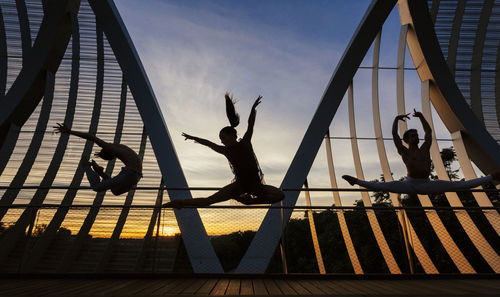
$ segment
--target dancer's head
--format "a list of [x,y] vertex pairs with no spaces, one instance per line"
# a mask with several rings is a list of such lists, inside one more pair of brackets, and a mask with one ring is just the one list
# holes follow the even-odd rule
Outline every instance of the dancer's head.
[[415,145],[419,143],[419,138],[418,133],[416,129],[408,129],[403,135],[403,141],[409,145]]
[[229,93],[225,93],[226,109],[226,114],[230,123],[230,126],[225,127],[220,131],[219,136],[223,144],[227,146],[235,143],[237,138],[237,132],[235,128],[239,125],[240,119],[238,114],[236,113],[234,105],[235,103],[232,97]]
[[101,151],[94,154],[97,157],[99,157],[103,159],[108,161],[113,159],[116,158],[115,154],[111,152],[110,151],[105,149],[101,149]]

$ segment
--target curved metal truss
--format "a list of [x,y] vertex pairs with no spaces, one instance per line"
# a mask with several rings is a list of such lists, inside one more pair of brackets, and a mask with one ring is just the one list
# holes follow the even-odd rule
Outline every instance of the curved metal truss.
[[[155,226],[159,228],[161,212],[156,208],[139,211],[131,208],[136,204],[162,205],[165,188],[169,199],[191,199],[187,184],[164,119],[136,50],[112,0],[0,0],[0,101],[4,103],[0,116],[0,185],[7,185],[0,192],[0,222],[14,222],[0,238],[0,271],[104,272],[121,263],[114,254],[120,249],[119,240],[126,229],[138,229],[146,216],[150,224],[142,224],[143,241],[134,258],[123,271],[144,271]],[[395,89],[397,113],[405,113],[405,55],[408,48],[421,83],[421,109],[432,126],[433,108],[450,133],[464,177],[468,179],[476,177],[473,163],[485,174],[500,170],[500,101],[500,77],[498,70],[500,63],[500,2],[495,0],[469,1],[373,0],[337,66],[281,185],[289,189],[305,187],[306,204],[312,206],[307,179],[319,149],[324,143],[331,187],[338,188],[333,159],[335,149],[328,131],[340,105],[346,97],[352,157],[357,178],[364,178],[357,133],[354,78],[369,49],[373,47],[371,99],[374,138],[383,179],[391,182],[393,175],[384,141],[379,98],[379,62],[382,28],[392,10],[398,3],[401,25],[398,46]],[[156,188],[155,194],[132,190],[119,205],[106,194],[81,190],[84,172],[76,166],[81,157],[89,158],[93,148],[91,142],[72,140],[66,135],[50,136],[50,124],[63,121],[73,128],[99,134],[107,140],[126,144],[138,151],[144,163],[144,177],[138,186]],[[369,208],[365,214],[379,253],[390,274],[406,273],[406,263],[417,262],[425,273],[440,273],[436,260],[417,232],[418,227],[403,209],[397,212],[397,227],[403,234],[408,259],[397,258],[375,211]],[[284,226],[289,220],[300,193],[296,191],[288,191],[280,209],[269,209],[249,247],[234,273],[264,273],[282,239]],[[173,210],[192,269],[198,273],[224,273],[197,209]],[[491,271],[500,273],[500,256],[495,245],[500,239],[500,218],[496,209],[484,214],[496,237],[488,240],[467,212],[455,213],[457,222]],[[460,273],[476,273],[477,269],[449,231],[436,211],[430,210],[423,215],[443,250]],[[354,273],[366,273],[361,258],[343,209],[335,212],[344,245]],[[329,273],[323,258],[325,252],[318,237],[313,212],[308,210],[308,219],[319,273]],[[39,239],[31,245],[27,256],[13,257],[18,251],[29,248],[23,238],[26,231],[32,232],[34,217],[45,217],[46,225]],[[437,175],[441,179],[450,179],[441,158],[435,134],[431,154]],[[110,234],[97,255],[88,244],[90,233]],[[58,242],[60,227],[69,226],[77,232],[70,241]],[[477,206],[491,208],[493,204],[485,193],[473,192]],[[445,198],[451,207],[463,207],[457,193],[446,193]],[[430,197],[419,194],[417,201],[422,207],[434,207]],[[85,216],[74,212],[74,205],[92,204]],[[365,207],[373,206],[369,193],[361,191],[361,201]],[[392,206],[401,207],[400,195],[390,194]],[[60,257],[47,261],[48,250],[56,249]],[[333,203],[342,206],[340,193],[333,191]],[[115,203],[120,212],[108,211],[101,206]],[[104,170],[109,174],[118,172],[113,161]],[[40,209],[44,202],[57,205],[54,209]],[[111,227],[95,223],[105,216]],[[407,130],[406,123],[399,123],[400,132]],[[12,207],[23,203],[29,206],[25,208]]]

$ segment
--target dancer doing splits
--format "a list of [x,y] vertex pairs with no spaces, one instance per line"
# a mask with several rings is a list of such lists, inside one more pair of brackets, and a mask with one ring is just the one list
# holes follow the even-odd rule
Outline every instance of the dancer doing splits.
[[103,149],[94,155],[108,161],[118,158],[126,165],[121,170],[119,174],[112,178],[105,173],[103,167],[99,166],[93,159],[90,163],[87,159],[82,157],[79,164],[84,169],[92,189],[97,192],[109,190],[115,195],[119,195],[127,192],[136,186],[138,182],[142,177],[142,162],[139,157],[132,149],[125,145],[109,143],[102,140],[94,135],[88,133],[71,130],[66,124],[57,123],[57,126],[54,126],[56,133],[64,133],[77,136],[89,140],[93,142]]
[[223,155],[228,159],[231,168],[235,176],[234,182],[224,187],[214,194],[206,198],[200,198],[180,200],[174,200],[165,204],[166,207],[172,207],[176,208],[206,206],[231,199],[234,199],[241,203],[248,205],[255,204],[266,204],[278,202],[284,199],[284,193],[279,189],[272,186],[263,184],[263,175],[253,150],[251,142],[256,115],[256,108],[261,102],[262,95],[258,97],[252,107],[248,121],[248,128],[242,139],[237,140],[237,133],[235,128],[239,123],[239,116],[235,110],[233,100],[228,93],[225,94],[226,108],[226,112],[231,126],[224,127],[219,133],[219,137],[223,145],[218,145],[208,140],[182,133],[186,140],[193,140],[198,143],[206,146]]
[[395,117],[392,128],[393,139],[398,152],[401,156],[407,168],[407,175],[406,179],[402,181],[380,182],[369,182],[347,175],[341,176],[352,185],[357,184],[367,189],[375,191],[381,191],[397,193],[418,194],[435,194],[473,188],[494,180],[500,181],[500,173],[498,172],[484,177],[463,181],[429,180],[431,169],[430,149],[432,141],[432,130],[422,113],[414,110],[413,116],[419,118],[422,124],[425,133],[424,142],[419,148],[419,137],[416,129],[408,129],[403,135],[403,141],[408,145],[408,149],[404,146],[398,134],[398,121],[404,121],[410,119],[409,114],[399,115]]

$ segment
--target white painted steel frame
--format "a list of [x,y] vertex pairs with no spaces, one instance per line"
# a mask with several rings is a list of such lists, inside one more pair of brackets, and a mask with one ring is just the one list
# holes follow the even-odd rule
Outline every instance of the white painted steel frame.
[[[500,272],[500,258],[492,247],[482,234],[466,211],[457,211],[455,214],[462,227],[476,248],[496,274]],[[422,82],[422,112],[429,123],[433,131],[432,136],[433,140],[430,151],[435,170],[439,179],[444,180],[450,180],[440,154],[440,150],[436,138],[432,117],[429,93],[429,81]],[[463,206],[456,192],[446,192],[445,196],[451,207],[463,207]],[[467,160],[470,166],[470,161],[467,157]],[[466,163],[463,160],[462,163]],[[487,195],[484,193],[479,193],[482,194]],[[486,200],[489,201],[486,196]]]
[[[340,228],[353,269],[355,274],[363,274],[363,270],[360,263],[353,243],[350,234],[344,214],[344,210],[342,208],[336,212],[338,219]],[[330,181],[332,188],[337,188],[337,183],[335,173],[334,165],[332,157],[333,156],[329,130],[326,135],[325,142]],[[338,191],[332,191],[335,206],[342,206],[340,195]]]
[[[380,1],[374,0],[370,5],[341,59],[324,93],[321,101],[313,117],[280,187],[283,188],[297,188],[301,187],[307,176],[324,137],[340,103],[360,64],[369,48],[396,2],[392,0],[384,0]],[[267,213],[248,249],[237,268],[234,272],[241,273],[263,273],[266,269],[268,264],[281,237],[281,230],[272,227],[280,225],[280,210],[270,209]],[[283,206],[294,206],[297,200],[298,193],[286,191]],[[287,222],[291,214],[291,210],[285,210],[284,215],[284,222]]]
[[[106,36],[125,77],[147,131],[167,188],[187,188],[188,185],[181,167],[165,122],[149,81],[138,54],[125,26],[112,0],[88,0]],[[196,209],[174,209],[188,255],[195,273],[222,273],[223,269],[210,242],[198,212]],[[190,191],[185,190],[181,191],[168,190],[169,196],[171,200],[192,198]]]

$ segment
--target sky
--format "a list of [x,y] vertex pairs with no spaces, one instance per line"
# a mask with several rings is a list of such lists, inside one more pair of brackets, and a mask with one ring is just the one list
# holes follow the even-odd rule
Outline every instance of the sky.
[[[219,143],[218,131],[229,124],[225,115],[224,93],[230,91],[237,100],[236,108],[242,118],[238,129],[240,137],[244,134],[251,106],[258,95],[263,95],[262,104],[258,106],[256,122],[252,142],[267,184],[279,186],[290,164],[334,70],[371,1],[315,0],[238,1],[224,0],[205,1],[197,0],[172,1],[162,0],[137,1],[133,0],[115,0],[116,4],[147,72],[169,130],[189,185],[217,187],[230,183],[233,177],[226,158],[192,141],[185,141],[181,134],[183,132]],[[373,121],[371,113],[371,69],[359,69],[354,81],[357,136],[362,137],[373,137]],[[383,132],[385,137],[390,137],[392,121],[396,113],[396,71],[382,69],[379,74]],[[395,67],[400,24],[396,6],[383,28],[380,66]],[[339,188],[350,186],[339,178],[343,174],[355,175],[350,140],[333,140],[333,154]],[[375,142],[360,140],[359,145],[366,179],[378,178],[381,172]],[[308,178],[310,187],[330,187],[324,146],[322,146]],[[414,71],[407,71],[405,97],[408,110],[420,109],[420,83]],[[349,136],[349,128],[346,99],[339,108],[330,128],[331,136]],[[405,170],[390,140],[386,145],[392,171],[396,178],[405,175]],[[313,205],[330,205],[334,202],[330,193],[312,193]],[[449,138],[441,122],[434,116],[437,138]],[[343,193],[343,205],[350,205],[361,196],[357,193]],[[420,123],[414,120],[409,122],[410,128],[417,128],[423,135]],[[369,66],[372,58],[370,51],[362,65]],[[406,60],[407,67],[413,67],[408,54]],[[442,148],[452,145],[444,142]],[[195,197],[208,193],[198,192]],[[298,204],[305,204],[302,197]]]

